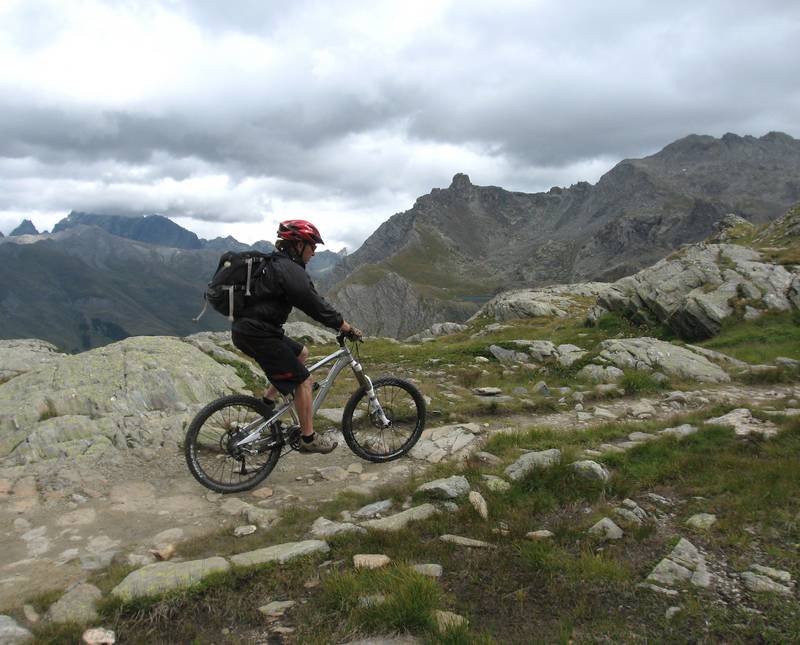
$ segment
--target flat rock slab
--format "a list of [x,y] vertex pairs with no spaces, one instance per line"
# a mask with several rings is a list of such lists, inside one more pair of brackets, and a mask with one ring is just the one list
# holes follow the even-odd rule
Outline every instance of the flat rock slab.
[[607,517],[600,520],[588,530],[589,534],[605,539],[612,540],[621,539],[623,536],[623,532],[621,528],[614,523],[611,519]]
[[17,624],[10,616],[4,615],[0,615],[0,642],[4,645],[20,645],[28,642],[33,639],[32,633]]
[[421,641],[416,637],[409,635],[404,635],[400,636],[394,635],[381,635],[347,642],[341,645],[420,645]]
[[704,422],[707,424],[724,425],[733,428],[736,436],[748,436],[752,434],[758,434],[767,438],[774,437],[778,431],[777,427],[772,422],[766,421],[762,421],[753,417],[751,411],[745,408],[738,408],[722,416],[708,419]]
[[61,623],[73,622],[81,624],[93,621],[98,617],[95,604],[102,596],[101,591],[92,584],[82,583],[72,587],[57,601],[50,607],[44,619],[52,622]]
[[290,600],[285,601],[275,601],[268,603],[268,604],[258,608],[258,611],[268,617],[280,617],[289,609],[296,605],[296,601]]
[[297,542],[276,545],[231,556],[230,560],[236,566],[248,566],[259,565],[273,562],[284,563],[295,558],[318,553],[326,553],[331,549],[325,541],[319,540],[306,540]]
[[433,563],[427,563],[425,564],[420,564],[412,565],[412,570],[423,575],[434,578],[440,578],[443,573],[443,569],[442,565]]
[[366,529],[351,523],[340,523],[329,520],[323,517],[319,517],[313,523],[311,529],[311,534],[318,538],[328,538],[338,534],[351,533],[366,533]]
[[505,469],[505,473],[513,480],[517,481],[536,470],[548,468],[560,461],[561,457],[561,451],[556,448],[547,450],[527,453],[523,455],[515,462]]
[[761,593],[775,593],[788,596],[792,595],[792,589],[773,580],[767,576],[748,571],[741,574],[741,578],[745,586],[751,591]]
[[380,514],[384,514],[390,510],[393,504],[392,500],[381,500],[362,507],[352,513],[352,517],[360,519],[370,519]]
[[422,520],[429,518],[437,512],[436,508],[433,504],[427,503],[403,511],[385,518],[369,520],[362,522],[361,526],[368,529],[383,531],[397,531],[406,527],[410,522]]
[[453,499],[469,493],[471,489],[470,485],[466,478],[462,476],[456,475],[448,478],[440,479],[423,484],[416,489],[416,493],[422,493],[430,497],[438,499]]
[[699,513],[691,516],[686,522],[686,524],[694,528],[704,530],[708,530],[712,525],[716,523],[717,519],[715,515],[707,513]]
[[131,573],[118,585],[110,592],[115,596],[124,600],[129,600],[139,597],[149,596],[180,588],[188,588],[214,573],[227,571],[231,566],[223,557],[213,557],[206,559],[178,563],[168,562],[161,562],[148,565]]
[[391,558],[384,554],[355,554],[353,557],[353,564],[356,569],[375,569],[387,566],[391,563]]
[[474,539],[450,534],[443,534],[439,539],[445,542],[462,546],[473,548],[491,548],[495,545],[484,541]]
[[571,463],[569,468],[574,471],[578,476],[591,481],[598,481],[606,484],[611,478],[611,474],[604,466],[597,462],[592,460],[582,460]]

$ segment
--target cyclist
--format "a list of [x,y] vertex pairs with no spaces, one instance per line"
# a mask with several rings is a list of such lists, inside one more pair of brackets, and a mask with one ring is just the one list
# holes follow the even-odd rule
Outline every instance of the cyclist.
[[275,394],[292,395],[301,426],[300,451],[329,454],[338,444],[315,432],[313,427],[312,398],[312,379],[304,364],[309,354],[306,347],[285,335],[283,327],[293,307],[296,307],[318,322],[355,338],[361,336],[362,332],[343,319],[342,315],[318,294],[305,268],[315,253],[317,245],[324,243],[318,230],[312,223],[304,220],[287,220],[279,224],[277,235],[276,250],[264,276],[256,283],[252,300],[239,314],[232,324],[232,343],[245,354],[255,359],[264,371],[270,384],[264,393],[264,400],[268,407],[274,407]]

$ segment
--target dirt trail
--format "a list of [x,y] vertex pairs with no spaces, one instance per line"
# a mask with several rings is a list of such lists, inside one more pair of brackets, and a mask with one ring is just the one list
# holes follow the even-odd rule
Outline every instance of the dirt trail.
[[[366,492],[385,483],[401,480],[426,467],[427,463],[408,458],[389,464],[372,464],[360,460],[343,444],[331,455],[302,455],[293,453],[283,458],[268,479],[254,491],[224,498],[205,489],[190,476],[179,449],[118,453],[93,465],[90,471],[71,470],[70,464],[43,463],[28,467],[12,479],[0,479],[0,610],[19,606],[26,598],[85,579],[92,571],[107,566],[111,560],[147,562],[152,547],[214,532],[222,526],[233,527],[247,523],[243,517],[232,517],[224,511],[223,502],[233,496],[260,507],[280,510],[291,504],[311,505],[331,499],[348,486]],[[728,385],[695,392],[696,406],[726,400],[742,405],[753,404],[767,405],[782,399],[800,398],[800,385],[745,387]],[[579,423],[573,410],[540,415],[521,415],[492,418],[485,436],[502,429],[542,425],[565,428],[586,427],[609,420],[598,417]],[[643,398],[654,404],[654,418],[666,418],[692,407],[660,404],[661,395],[637,398],[624,398],[596,403],[623,419],[631,405]],[[323,480],[315,469],[337,466],[344,470],[327,471],[334,481]]]

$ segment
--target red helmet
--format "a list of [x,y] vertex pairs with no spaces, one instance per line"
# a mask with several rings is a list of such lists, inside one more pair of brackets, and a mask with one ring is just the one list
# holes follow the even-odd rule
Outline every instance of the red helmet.
[[277,235],[280,239],[310,243],[311,244],[324,244],[318,229],[311,223],[302,219],[282,221],[279,225]]

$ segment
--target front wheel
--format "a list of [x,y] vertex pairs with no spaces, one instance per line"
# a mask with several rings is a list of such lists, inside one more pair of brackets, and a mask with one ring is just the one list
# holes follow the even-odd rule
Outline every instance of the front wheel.
[[426,412],[425,402],[421,394],[415,386],[407,381],[391,377],[385,377],[373,381],[373,389],[384,415],[391,423],[385,428],[380,417],[380,411],[370,404],[367,387],[363,386],[352,395],[344,410],[342,422],[342,429],[344,438],[351,450],[360,457],[366,460],[379,463],[394,460],[405,454],[415,445],[424,429]]
[[263,426],[269,413],[263,402],[250,396],[236,395],[217,399],[203,408],[192,421],[187,431],[185,441],[185,455],[188,467],[194,477],[207,488],[220,493],[232,493],[250,490],[266,478],[277,462],[281,453],[281,447],[270,428],[263,428],[261,437],[252,443],[238,446],[237,442]]

